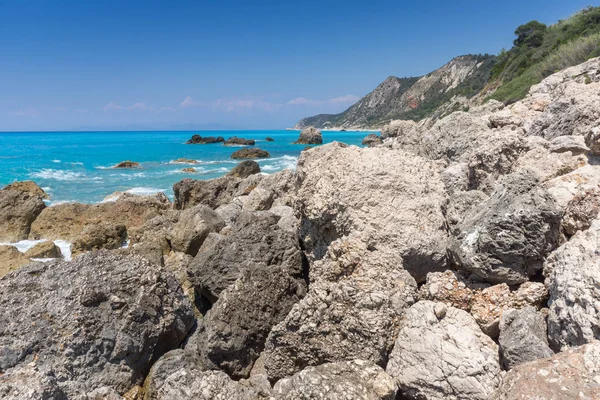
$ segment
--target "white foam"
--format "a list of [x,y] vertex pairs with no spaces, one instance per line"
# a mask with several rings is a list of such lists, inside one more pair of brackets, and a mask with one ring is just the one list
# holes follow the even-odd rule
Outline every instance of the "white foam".
[[82,166],[85,165],[81,162],[73,162],[69,164],[74,165]]
[[48,169],[43,169],[35,173],[30,174],[30,176],[35,178],[50,179],[61,181],[70,181],[79,180],[86,177],[83,173],[77,172],[60,170]]
[[51,161],[54,163],[61,163],[61,160],[55,159]]
[[150,188],[144,187],[135,187],[126,191],[126,193],[128,193],[136,195],[152,195],[160,192],[164,192],[167,190],[165,189]]
[[55,240],[54,243],[60,249],[64,259],[67,261],[71,261],[72,259],[71,247],[71,243],[64,240]]
[[54,258],[31,258],[31,261],[40,262],[49,262],[55,260]]
[[12,243],[0,243],[0,245],[7,245],[12,246],[16,248],[22,253],[24,253],[38,244],[47,241],[43,239],[44,240],[23,240],[18,242]]
[[55,201],[57,202],[49,201],[47,204],[52,207],[53,206],[61,205],[62,204],[75,203],[78,201],[74,200],[63,200],[59,201]]

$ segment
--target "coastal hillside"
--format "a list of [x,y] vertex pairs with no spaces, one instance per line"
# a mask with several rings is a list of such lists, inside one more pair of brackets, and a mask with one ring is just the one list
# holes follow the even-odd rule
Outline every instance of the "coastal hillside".
[[472,55],[457,57],[441,68],[423,77],[417,78],[405,78],[389,77],[373,91],[342,113],[333,115],[323,114],[301,119],[294,128],[299,129],[309,126],[325,129],[381,128],[387,122],[398,119],[418,121],[430,117],[438,119],[451,112],[470,107],[492,99],[508,104],[513,103],[525,97],[531,87],[557,71],[573,66],[600,55],[600,7],[589,7],[549,27],[535,20],[516,27],[514,45],[509,51],[503,49],[497,56],[481,55]]
[[348,109],[342,113],[333,115],[324,114],[302,119],[296,124],[295,129],[300,129],[310,126],[321,128],[361,128],[378,126],[393,119],[408,119],[417,120],[427,117],[439,107],[457,95],[470,97],[480,92],[488,81],[495,57],[487,55],[468,55],[455,58],[447,64],[427,75],[422,77],[401,78],[390,76],[374,90]]

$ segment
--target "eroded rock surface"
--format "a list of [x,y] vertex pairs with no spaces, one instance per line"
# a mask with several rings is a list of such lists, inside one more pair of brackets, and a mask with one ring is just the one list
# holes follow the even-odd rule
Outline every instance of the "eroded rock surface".
[[48,197],[44,191],[32,182],[18,182],[7,186],[0,190],[0,225],[2,228],[0,231],[0,241],[14,242],[27,239],[31,229],[31,224],[46,207],[43,199]]

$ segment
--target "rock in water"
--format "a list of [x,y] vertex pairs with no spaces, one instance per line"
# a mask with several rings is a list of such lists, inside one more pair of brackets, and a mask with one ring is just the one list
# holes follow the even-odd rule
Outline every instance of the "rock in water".
[[300,187],[295,208],[298,214],[302,214],[301,238],[310,257],[320,259],[331,242],[353,232],[360,232],[363,241],[378,249],[388,249],[402,257],[404,267],[419,281],[423,281],[428,272],[443,269],[446,264],[447,233],[442,208],[446,201],[445,189],[434,164],[409,153],[381,148],[360,148],[335,142],[302,153],[298,162],[298,174]]
[[515,284],[524,282],[541,269],[544,259],[558,244],[561,216],[561,212],[550,193],[539,185],[537,178],[526,171],[505,176],[490,198],[467,211],[457,227],[450,247],[450,251],[461,268],[493,283]]
[[31,224],[46,207],[43,199],[48,197],[44,191],[32,182],[16,182],[0,190],[0,225],[2,228],[0,231],[0,241],[4,241],[13,242],[27,239],[31,229]]
[[1,277],[29,263],[30,261],[28,257],[19,251],[16,247],[7,245],[0,245],[0,277]]
[[270,152],[257,148],[245,148],[234,152],[231,156],[232,159],[247,159],[266,158],[270,158]]
[[311,399],[320,399],[337,400],[351,399],[360,400],[392,400],[396,399],[397,386],[392,378],[380,367],[361,360],[323,364],[316,367],[309,367],[291,377],[280,380],[275,385],[273,391],[276,398],[282,400]]
[[221,143],[225,142],[224,138],[219,136],[220,137],[203,137],[197,134],[195,134],[191,137],[192,138],[185,143],[188,144],[206,144]]
[[237,165],[232,170],[227,173],[227,176],[231,176],[239,178],[244,179],[254,174],[260,173],[260,167],[258,163],[254,161],[250,160],[245,160],[247,161],[243,161]]
[[294,144],[302,144],[307,145],[322,144],[323,140],[321,131],[313,127],[309,127],[302,130],[298,139]]
[[54,242],[50,241],[45,241],[37,244],[26,252],[25,255],[30,258],[61,258],[62,254],[60,248],[56,246]]
[[224,143],[225,146],[251,146],[255,145],[255,140],[253,139],[245,139],[234,136],[226,140]]
[[378,144],[382,143],[382,141],[380,137],[378,135],[374,134],[369,134],[362,140],[362,144],[367,146],[372,147]]
[[141,165],[137,162],[127,160],[119,163],[114,166],[113,168],[121,169],[122,168],[139,168]]
[[443,304],[429,301],[420,301],[408,309],[402,322],[400,331],[386,369],[386,373],[394,377],[400,388],[399,392],[407,399],[472,400],[487,400],[499,385],[501,378],[501,371],[498,358],[498,346],[480,330],[473,318],[466,312]]
[[547,336],[547,328],[544,316],[533,307],[527,307],[520,310],[511,310],[503,313],[500,323],[500,334],[499,338],[500,350],[503,364],[506,369],[510,369],[517,365],[542,358],[548,358],[554,355],[553,351],[549,347]]
[[140,258],[120,256],[103,251],[83,255],[72,262],[57,261],[46,263],[35,263],[0,279],[0,325],[3,329],[0,339],[0,394],[9,386],[26,385],[31,376],[30,368],[33,364],[40,375],[56,377],[57,387],[69,398],[82,398],[93,389],[108,386],[122,394],[135,385],[141,383],[151,364],[168,350],[178,347],[191,328],[194,321],[192,306],[174,277]]
[[270,142],[274,142],[274,139],[271,137],[267,137],[266,136],[265,141]]
[[182,172],[187,173],[197,173],[197,170],[194,168],[184,168],[183,167]]
[[551,358],[537,360],[519,365],[508,372],[504,377],[502,383],[498,389],[489,399],[493,400],[513,400],[518,399],[541,400],[585,399],[594,400],[599,398],[600,392],[600,383],[598,377],[600,373],[600,342],[595,341],[587,345],[565,351],[555,355]]
[[544,267],[545,282],[550,294],[548,322],[548,336],[551,344],[555,350],[563,349],[584,344],[600,339],[600,310],[598,306],[600,299],[600,239],[600,220],[596,219],[588,230],[579,232],[549,256]]

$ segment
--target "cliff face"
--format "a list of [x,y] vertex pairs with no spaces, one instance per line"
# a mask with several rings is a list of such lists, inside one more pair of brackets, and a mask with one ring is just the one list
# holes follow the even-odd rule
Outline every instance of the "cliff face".
[[374,90],[348,109],[342,113],[333,115],[323,114],[302,119],[296,124],[295,129],[301,129],[310,125],[320,128],[359,128],[378,127],[394,119],[409,119],[418,120],[431,115],[443,104],[458,95],[469,97],[478,93],[484,86],[489,78],[490,71],[493,65],[494,57],[468,55],[456,58],[437,70],[423,77],[403,78],[389,77]]

